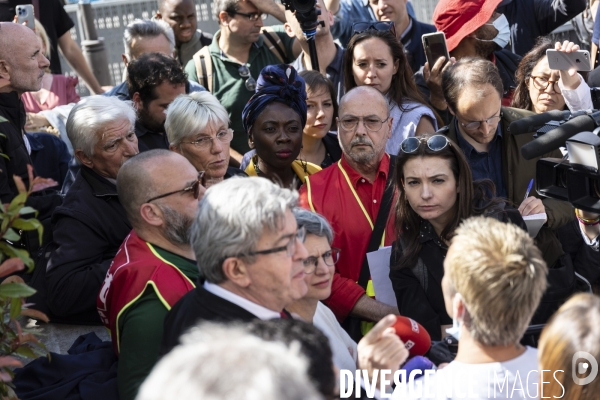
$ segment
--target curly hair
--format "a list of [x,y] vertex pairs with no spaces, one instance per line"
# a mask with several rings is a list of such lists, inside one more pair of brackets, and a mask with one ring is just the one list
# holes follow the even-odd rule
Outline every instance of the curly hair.
[[128,75],[127,84],[130,97],[133,98],[134,93],[139,93],[140,99],[144,104],[157,98],[158,96],[154,89],[166,81],[172,84],[183,84],[188,85],[187,75],[183,70],[177,60],[159,53],[149,53],[143,55],[137,59],[130,62],[127,68]]

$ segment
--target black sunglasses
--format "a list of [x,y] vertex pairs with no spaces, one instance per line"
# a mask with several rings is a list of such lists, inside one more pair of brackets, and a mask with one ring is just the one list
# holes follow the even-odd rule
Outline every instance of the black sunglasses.
[[400,146],[401,151],[407,154],[411,154],[417,151],[422,143],[426,143],[427,146],[431,151],[436,152],[440,151],[446,148],[450,143],[447,137],[443,135],[434,135],[426,139],[424,138],[410,137],[403,140]]
[[352,25],[352,36],[362,33],[369,30],[382,31],[382,32],[389,31],[396,37],[395,25],[393,21],[380,21],[376,22],[357,22]]
[[179,193],[191,192],[195,199],[199,199],[200,189],[200,185],[205,186],[205,171],[200,171],[197,180],[189,186],[182,189],[163,194],[152,198],[146,201],[145,203],[149,203],[155,200],[163,198]]

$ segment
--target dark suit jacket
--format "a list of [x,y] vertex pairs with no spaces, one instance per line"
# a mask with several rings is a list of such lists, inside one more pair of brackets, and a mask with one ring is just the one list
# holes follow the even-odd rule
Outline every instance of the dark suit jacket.
[[164,331],[160,354],[162,355],[166,354],[174,347],[178,345],[180,336],[193,326],[202,321],[214,321],[225,322],[238,321],[247,322],[256,319],[257,317],[244,309],[228,301],[209,292],[203,287],[202,283],[198,282],[197,288],[189,292],[178,301],[167,314],[164,323]]

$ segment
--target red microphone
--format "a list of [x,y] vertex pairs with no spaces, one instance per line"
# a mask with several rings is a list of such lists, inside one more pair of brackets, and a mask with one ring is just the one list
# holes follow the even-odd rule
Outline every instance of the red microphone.
[[421,356],[427,353],[431,345],[431,341],[430,336],[423,326],[408,317],[396,316],[397,320],[393,326],[397,334],[404,343],[407,350],[409,350],[410,357],[417,356]]

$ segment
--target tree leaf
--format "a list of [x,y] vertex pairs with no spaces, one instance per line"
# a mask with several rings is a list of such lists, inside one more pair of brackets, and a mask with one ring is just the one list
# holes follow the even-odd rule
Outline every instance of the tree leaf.
[[[24,261],[17,257],[13,258],[9,258],[0,265],[0,277],[7,276],[17,271],[23,270],[25,267]],[[14,275],[5,279],[2,283],[8,283],[15,282],[24,283],[23,279],[18,276]]]
[[8,228],[5,233],[3,237],[3,239],[5,239],[12,242],[16,242],[20,240],[21,238],[12,228]]
[[29,206],[25,206],[20,209],[19,212],[20,215],[25,215],[33,213],[35,216],[36,218],[39,212],[35,209]]
[[13,319],[17,318],[21,313],[22,303],[21,298],[17,297],[11,299],[10,312],[10,318]]
[[13,357],[7,356],[1,356],[0,359],[0,367],[22,367],[22,363],[20,361]]
[[30,358],[37,358],[38,356],[29,345],[25,344],[20,346],[14,352],[22,356]]
[[51,320],[43,313],[37,310],[31,309],[22,309],[21,314],[21,315],[43,321],[47,323]]
[[20,249],[15,248],[9,244],[5,242],[0,241],[0,252],[1,252],[11,257],[16,257],[20,258],[29,269],[29,270],[33,269],[34,265],[33,260],[29,256],[28,252],[26,250]]
[[[28,196],[27,192],[20,192],[10,203],[9,207],[8,212],[16,212],[21,208],[23,207],[26,201]],[[15,183],[17,180],[15,175],[15,177]],[[25,187],[23,183],[23,188]],[[21,189],[20,187],[19,190]]]
[[7,283],[9,284],[0,285],[0,297],[7,297],[14,298],[25,297],[29,297],[36,293],[36,290],[25,284],[19,283]]

